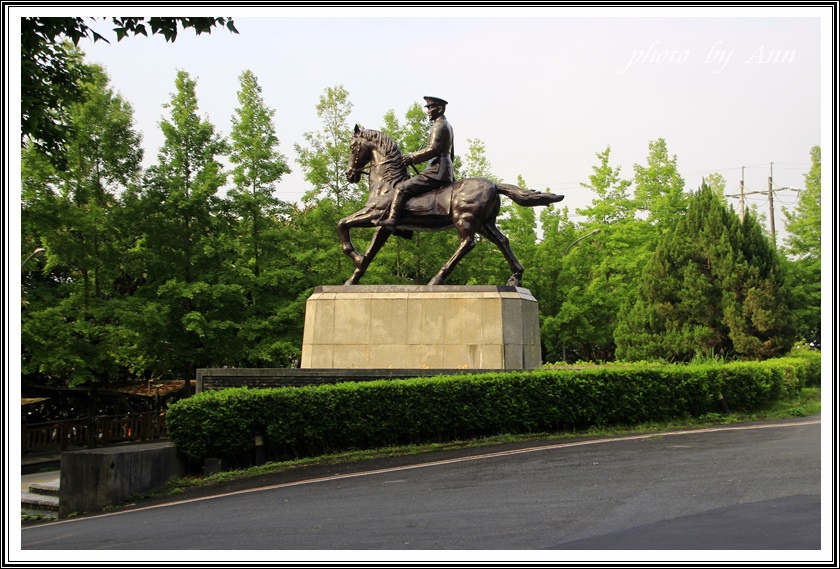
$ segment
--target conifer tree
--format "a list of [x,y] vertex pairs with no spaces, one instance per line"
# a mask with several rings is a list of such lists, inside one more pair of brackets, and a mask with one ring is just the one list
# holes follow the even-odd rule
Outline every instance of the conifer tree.
[[230,160],[234,165],[232,172],[233,187],[228,193],[234,211],[239,218],[245,231],[241,234],[251,267],[255,275],[259,276],[261,250],[264,243],[263,231],[270,226],[270,222],[290,206],[274,196],[276,185],[284,175],[291,172],[285,157],[278,150],[279,142],[273,122],[275,111],[267,107],[262,97],[262,90],[253,72],[247,70],[240,75],[239,105],[232,119]]
[[661,359],[672,361],[687,361],[698,354],[762,359],[781,355],[790,348],[792,335],[788,295],[783,283],[778,255],[752,215],[746,215],[743,223],[713,190],[704,184],[690,199],[686,214],[661,242],[642,274],[637,302],[622,309],[615,335],[617,359],[626,360]]

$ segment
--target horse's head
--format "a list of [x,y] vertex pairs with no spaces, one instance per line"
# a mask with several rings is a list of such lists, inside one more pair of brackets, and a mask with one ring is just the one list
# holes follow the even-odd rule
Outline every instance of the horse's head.
[[348,165],[345,174],[347,181],[354,184],[359,181],[365,166],[371,161],[372,155],[371,143],[365,138],[362,135],[364,128],[357,124],[354,129],[354,133],[350,142],[350,153]]
[[350,142],[350,156],[345,175],[349,183],[358,183],[366,165],[370,163],[371,188],[378,187],[382,184],[392,184],[400,181],[408,177],[408,171],[401,158],[402,154],[398,146],[387,134],[374,130],[367,130],[357,124]]

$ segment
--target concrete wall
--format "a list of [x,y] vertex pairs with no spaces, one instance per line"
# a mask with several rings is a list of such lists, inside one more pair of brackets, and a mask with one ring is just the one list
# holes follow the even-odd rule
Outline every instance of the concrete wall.
[[153,443],[80,450],[62,453],[59,493],[59,517],[65,517],[71,513],[95,512],[112,505],[116,505],[133,495],[151,492],[164,486],[167,481],[184,473],[185,466],[178,456],[174,444],[170,442]]
[[[318,369],[278,368],[201,368],[196,370],[196,393],[238,387],[261,388],[295,387],[315,385],[332,384],[343,382],[356,382],[424,377],[432,377],[440,375],[452,375],[476,373],[465,369]],[[481,370],[486,372],[504,370]]]

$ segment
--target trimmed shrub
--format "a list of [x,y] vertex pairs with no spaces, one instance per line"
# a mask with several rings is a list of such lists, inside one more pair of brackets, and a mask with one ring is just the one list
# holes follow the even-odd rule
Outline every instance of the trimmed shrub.
[[580,370],[550,369],[365,382],[315,386],[266,389],[239,388],[205,392],[173,404],[166,415],[170,439],[191,462],[200,463],[206,458],[223,458],[238,466],[251,463],[256,434],[263,436],[267,459],[278,460],[356,449],[447,441],[509,433],[552,432],[590,427],[658,421],[717,412],[719,399],[723,396],[732,410],[749,411],[795,395],[805,386],[819,384],[819,356],[805,355],[758,362],[669,365],[600,366]]

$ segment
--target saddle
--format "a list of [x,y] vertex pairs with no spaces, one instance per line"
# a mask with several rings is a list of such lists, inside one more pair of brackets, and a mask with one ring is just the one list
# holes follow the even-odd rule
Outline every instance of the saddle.
[[454,183],[442,187],[432,191],[429,191],[409,199],[404,206],[403,215],[430,216],[445,216],[449,215],[450,211]]

